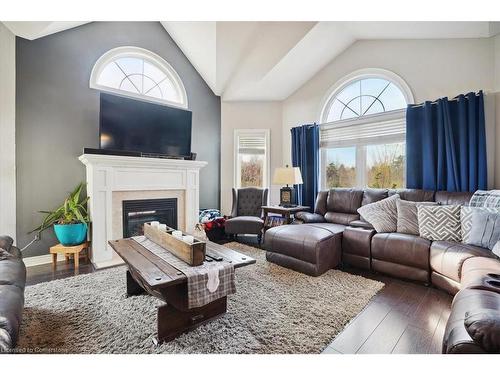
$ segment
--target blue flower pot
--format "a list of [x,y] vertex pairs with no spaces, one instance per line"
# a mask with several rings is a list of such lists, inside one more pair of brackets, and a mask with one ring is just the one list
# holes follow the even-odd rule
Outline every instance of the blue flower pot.
[[62,245],[67,246],[74,246],[78,245],[82,243],[86,240],[87,234],[87,223],[79,223],[77,224],[65,224],[67,225],[54,224],[54,230],[57,238]]

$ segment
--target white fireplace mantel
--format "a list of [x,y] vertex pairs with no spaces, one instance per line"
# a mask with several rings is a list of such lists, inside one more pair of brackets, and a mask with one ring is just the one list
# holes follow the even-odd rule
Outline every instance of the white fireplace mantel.
[[113,211],[122,210],[113,203],[113,193],[124,192],[141,192],[143,197],[150,193],[152,198],[156,198],[163,193],[167,198],[170,191],[183,196],[183,207],[178,207],[178,211],[183,210],[179,215],[184,219],[179,224],[179,229],[189,232],[193,230],[198,221],[199,201],[199,170],[208,164],[207,162],[170,159],[151,158],[90,154],[83,154],[78,159],[86,166],[87,186],[87,193],[89,197],[89,211],[92,224],[91,234],[92,246],[92,252],[91,261],[97,269],[122,263],[121,259],[114,252],[108,244],[108,241],[121,238],[123,233],[117,233],[116,227],[122,228],[120,223],[113,223],[116,218]]

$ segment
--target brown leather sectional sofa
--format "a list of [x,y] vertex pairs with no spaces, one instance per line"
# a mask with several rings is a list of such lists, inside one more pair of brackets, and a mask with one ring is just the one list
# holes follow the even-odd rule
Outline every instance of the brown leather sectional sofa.
[[264,245],[268,261],[314,276],[318,276],[341,263],[438,287],[455,296],[443,343],[443,353],[500,352],[500,260],[488,249],[455,242],[441,241],[430,241],[415,235],[399,233],[377,233],[372,226],[361,218],[357,211],[359,207],[380,200],[397,193],[404,200],[419,202],[432,201],[441,204],[467,205],[473,193],[438,192],[421,190],[351,189],[332,189],[318,194],[313,213],[301,212],[295,217],[304,224],[281,226],[269,229],[266,233]]
[[20,250],[14,246],[12,238],[5,236],[0,236],[0,248],[5,251],[0,253],[0,353],[10,353],[16,344],[22,317],[24,302],[24,291],[26,280],[26,270]]

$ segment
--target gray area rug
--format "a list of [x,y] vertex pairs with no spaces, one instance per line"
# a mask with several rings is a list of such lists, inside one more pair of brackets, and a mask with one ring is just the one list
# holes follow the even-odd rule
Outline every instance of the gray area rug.
[[27,287],[25,295],[26,303],[18,346],[35,352],[72,353],[320,353],[351,319],[353,319],[385,284],[337,270],[331,270],[322,276],[315,278],[268,263],[262,250],[234,242],[226,245],[257,259],[257,264],[236,270],[237,293],[228,298],[228,311],[224,316],[181,336],[173,341],[157,346],[153,345],[156,329],[156,307],[163,303],[155,297],[145,295],[126,298],[125,266]]

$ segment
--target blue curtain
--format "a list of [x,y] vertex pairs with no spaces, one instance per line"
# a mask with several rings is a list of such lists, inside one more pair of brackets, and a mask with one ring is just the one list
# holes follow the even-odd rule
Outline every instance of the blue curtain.
[[319,126],[315,124],[296,127],[291,129],[292,141],[292,165],[300,168],[304,184],[296,186],[296,203],[313,208],[318,191],[319,185],[318,179],[319,171]]
[[406,122],[407,188],[413,188],[434,190],[463,191],[487,190],[487,166],[484,103],[483,94],[481,90],[478,94],[472,92],[467,94],[458,96],[452,100],[445,98],[439,99],[435,102],[426,102],[421,105],[409,105],[407,109]]

